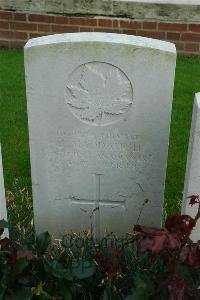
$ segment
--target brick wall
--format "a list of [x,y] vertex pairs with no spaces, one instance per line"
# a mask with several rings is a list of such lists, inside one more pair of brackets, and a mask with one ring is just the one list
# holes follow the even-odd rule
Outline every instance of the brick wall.
[[157,21],[133,20],[120,18],[98,17],[80,17],[70,16],[50,15],[44,14],[44,15],[6,11],[0,11],[0,47],[13,48],[22,48],[28,39],[45,35],[58,33],[71,32],[82,32],[87,31],[106,32],[121,33],[133,35],[137,35],[175,42],[178,52],[181,54],[188,55],[200,55],[200,23],[192,23]]

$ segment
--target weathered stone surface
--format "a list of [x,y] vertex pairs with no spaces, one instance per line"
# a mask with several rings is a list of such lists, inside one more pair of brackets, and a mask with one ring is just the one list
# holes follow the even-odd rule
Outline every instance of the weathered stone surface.
[[82,14],[87,14],[108,15],[112,15],[112,11],[113,1],[111,0],[100,0],[102,1],[94,0],[74,0],[70,1],[63,1],[63,11],[64,13],[75,14],[75,13]]
[[[3,169],[2,161],[1,150],[1,143],[0,146],[0,220],[5,219],[3,220],[7,220],[7,210],[6,206],[5,191],[4,186]],[[1,236],[2,238],[8,236],[8,231],[7,229],[3,232],[5,233]]]
[[[46,0],[43,7],[43,10],[49,13],[62,13],[63,11],[63,0]],[[69,2],[71,1],[69,0],[68,0]]]
[[87,0],[14,0],[6,1],[8,0],[0,0],[0,9],[8,9],[22,11],[30,11],[30,13],[48,13],[80,15],[90,14],[97,15],[129,17],[134,19],[155,20],[176,21],[199,22],[200,16],[200,9],[199,0],[158,0],[145,0],[143,1],[137,0]]
[[[189,147],[188,152],[188,156],[186,170],[184,189],[182,209],[182,214],[187,214],[193,217],[196,215],[198,209],[198,205],[191,206],[187,197],[194,195],[200,195],[200,93],[195,95],[195,100],[193,110],[192,123],[191,127]],[[192,238],[195,242],[200,239],[200,220],[195,229],[192,233]]]
[[199,3],[194,4],[188,1],[187,5],[183,5],[179,2],[174,3],[173,1],[167,3],[163,3],[155,1],[149,2],[143,1],[145,2],[121,1],[113,1],[113,15],[116,16],[129,17],[135,19],[149,20],[170,21],[180,22],[183,21],[192,22],[199,21],[200,12],[200,8]]
[[64,229],[78,231],[93,225],[97,236],[106,229],[121,234],[132,230],[133,225],[137,222],[145,198],[149,198],[149,203],[144,207],[140,220],[142,224],[157,226],[161,224],[168,142],[176,53],[174,44],[145,38],[122,35],[101,33],[77,33],[50,36],[30,40],[25,47],[25,61],[29,124],[35,225],[37,231],[48,230],[56,235],[60,234]]

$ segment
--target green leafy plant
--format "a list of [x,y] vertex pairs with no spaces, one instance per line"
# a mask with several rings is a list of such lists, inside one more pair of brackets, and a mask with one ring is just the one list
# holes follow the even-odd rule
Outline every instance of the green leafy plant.
[[[33,234],[30,241],[30,229],[24,235],[23,239],[19,238],[20,234],[10,234],[11,238],[1,238],[0,243],[0,300],[27,300],[31,299],[68,300],[94,300],[134,300],[161,299],[165,300],[200,299],[199,287],[200,283],[200,241],[195,243],[190,238],[191,233],[200,217],[200,196],[192,195],[189,200],[191,205],[198,205],[198,210],[195,218],[185,215],[168,216],[164,229],[151,228],[135,225],[132,233],[128,234],[122,238],[118,238],[113,234],[107,235],[98,242],[94,241],[90,231],[84,231],[79,234],[72,233],[64,236],[62,240],[54,240],[47,231],[37,236]],[[9,231],[12,233],[12,224],[1,220],[0,225],[0,236],[5,228],[10,226]]]

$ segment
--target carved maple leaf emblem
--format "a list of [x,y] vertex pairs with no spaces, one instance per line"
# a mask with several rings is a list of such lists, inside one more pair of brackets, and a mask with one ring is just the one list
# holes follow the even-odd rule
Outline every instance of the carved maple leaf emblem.
[[68,96],[67,99],[67,103],[70,107],[73,113],[80,119],[100,125],[108,123],[113,119],[127,111],[132,103],[132,88],[130,82],[123,72],[110,64],[94,62],[83,65],[76,72],[80,73],[78,76],[79,79],[77,83],[72,83],[67,85]]

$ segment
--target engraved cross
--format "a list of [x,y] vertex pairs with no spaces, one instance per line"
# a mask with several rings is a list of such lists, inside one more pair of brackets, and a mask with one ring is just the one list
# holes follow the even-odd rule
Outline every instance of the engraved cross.
[[114,208],[117,206],[124,206],[126,201],[124,200],[116,201],[101,199],[101,176],[104,174],[94,174],[95,176],[95,199],[85,199],[74,196],[71,197],[71,199],[73,203],[82,204],[90,204],[94,205],[93,214],[94,212],[94,222],[93,227],[94,237],[97,241],[100,237],[100,205],[108,205]]

